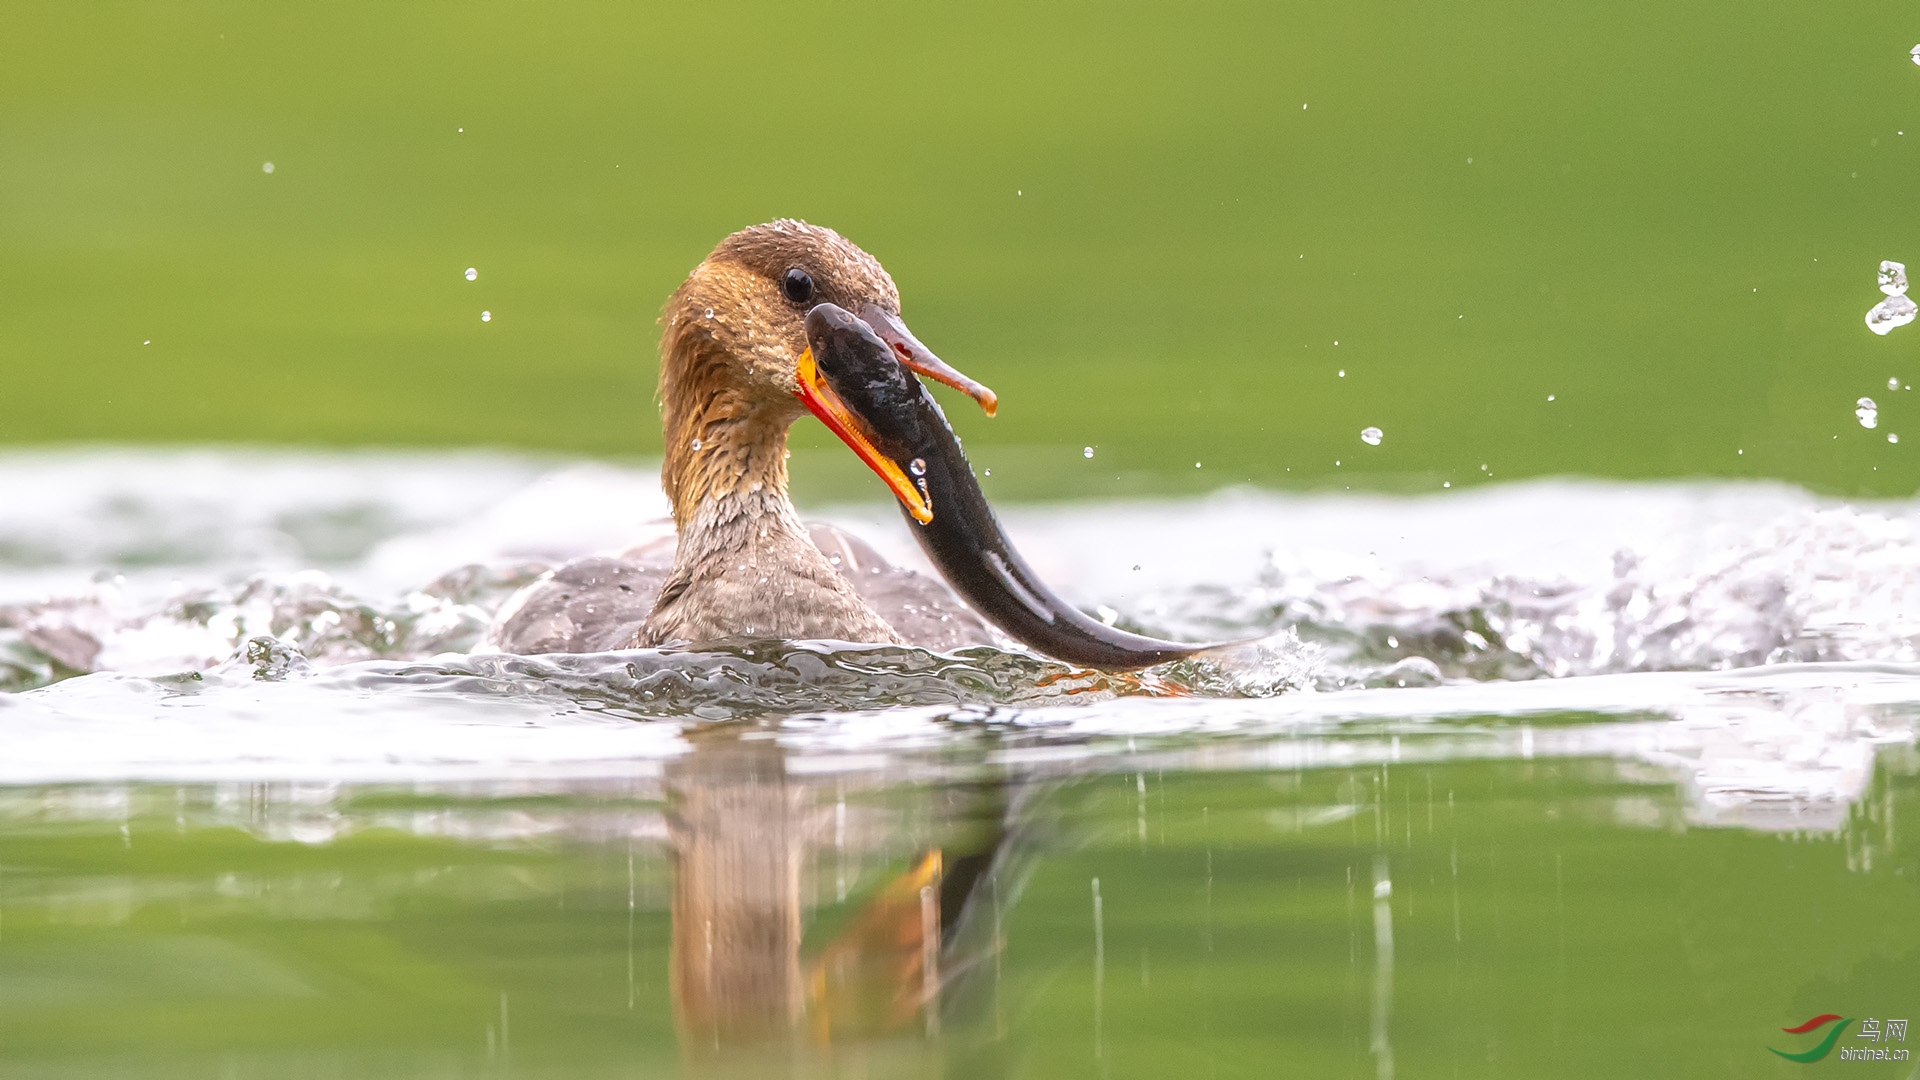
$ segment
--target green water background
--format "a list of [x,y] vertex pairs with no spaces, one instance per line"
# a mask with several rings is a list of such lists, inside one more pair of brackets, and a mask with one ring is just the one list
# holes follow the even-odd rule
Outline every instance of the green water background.
[[[1907,5],[1429,2],[984,5],[41,3],[0,9],[0,443],[87,440],[504,446],[627,457],[657,453],[654,316],[668,291],[729,230],[784,214],[833,225],[878,255],[895,275],[919,336],[1003,395],[999,419],[952,412],[999,497],[1192,490],[1236,482],[1422,490],[1533,475],[1780,477],[1839,494],[1909,495],[1920,483],[1920,407],[1886,381],[1914,382],[1920,327],[1876,339],[1863,325],[1881,258],[1920,262],[1913,201],[1920,136],[1920,17]],[[810,420],[796,473],[803,494],[880,493]],[[1853,420],[1861,395],[1881,404],[1877,431]]]

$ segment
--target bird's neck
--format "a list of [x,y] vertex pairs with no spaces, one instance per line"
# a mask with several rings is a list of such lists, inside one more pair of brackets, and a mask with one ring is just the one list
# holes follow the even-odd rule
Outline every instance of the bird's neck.
[[725,378],[732,365],[703,362],[706,358],[698,355],[667,358],[662,383],[663,429],[665,444],[662,483],[671,503],[682,550],[699,549],[720,538],[703,535],[714,530],[763,532],[767,527],[804,534],[788,497],[787,432],[803,410],[798,401],[769,401],[746,391]]
[[813,543],[788,496],[787,432],[805,409],[797,399],[758,393],[726,377],[741,366],[697,351],[669,352],[663,359],[661,394],[666,453],[661,480],[673,507],[678,540],[675,563],[639,640],[646,644],[753,636],[886,642],[899,641],[897,633],[867,605]]
[[768,495],[785,502],[788,488],[787,433],[794,418],[791,413],[767,415],[721,395],[693,407],[677,424],[670,420],[665,427],[666,448],[661,481],[672,503],[676,526],[684,527],[694,519],[701,504],[734,495]]

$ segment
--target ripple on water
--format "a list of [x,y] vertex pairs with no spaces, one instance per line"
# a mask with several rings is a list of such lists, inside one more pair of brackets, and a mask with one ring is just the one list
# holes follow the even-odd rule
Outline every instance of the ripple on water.
[[[475,717],[754,721],[894,709],[1082,710],[1092,718],[1146,706],[1182,723],[1198,721],[1180,701],[1213,709],[1308,691],[1444,689],[1463,680],[1494,685],[1549,678],[1809,662],[1920,660],[1920,549],[1913,503],[1847,505],[1781,486],[1543,483],[1487,487],[1439,498],[1227,492],[1210,498],[1004,509],[1007,522],[1040,573],[1068,595],[1102,603],[1120,627],[1167,637],[1251,643],[1133,679],[1089,675],[1015,651],[971,650],[951,655],[826,643],[740,642],[728,648],[525,658],[472,654],[491,615],[512,591],[558,561],[630,544],[663,507],[652,470],[575,465],[546,469],[521,459],[295,457],[201,452],[191,469],[165,454],[0,455],[0,479],[35,496],[0,508],[0,684],[14,690],[58,684],[21,702],[146,717],[154,707],[278,711],[324,723],[388,699]],[[910,566],[917,556],[895,513],[879,507],[844,510],[833,517]],[[336,519],[341,499],[355,505],[352,530],[329,532],[301,522]],[[151,474],[152,484],[130,490],[125,477]],[[312,569],[320,551],[334,552],[325,573]]]
[[1119,695],[1160,693],[1157,681],[1103,675],[1024,655],[982,647],[944,655],[906,647],[766,640],[741,642],[728,648],[639,650],[526,657],[484,654],[410,662],[361,663],[319,676],[325,682],[361,690],[399,688],[471,695],[563,700],[597,711],[638,720],[681,718],[712,721],[765,719],[803,713],[927,706],[994,705],[1109,699]]

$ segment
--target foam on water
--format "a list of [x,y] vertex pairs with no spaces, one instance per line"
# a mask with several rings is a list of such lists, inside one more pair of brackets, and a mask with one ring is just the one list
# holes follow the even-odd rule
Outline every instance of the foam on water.
[[[1129,754],[1181,754],[1188,764],[1239,760],[1236,756],[1618,753],[1674,768],[1687,779],[1701,821],[1825,822],[1862,789],[1878,746],[1911,743],[1920,691],[1920,503],[1836,503],[1784,485],[1528,482],[1416,497],[1228,491],[1208,497],[1004,508],[1006,526],[1040,574],[1069,596],[1130,628],[1173,638],[1260,638],[1257,644],[1134,679],[1098,677],[1025,655],[761,642],[731,648],[537,658],[470,655],[491,614],[513,590],[559,560],[629,547],[668,529],[654,469],[480,454],[349,454],[106,448],[0,454],[0,682],[24,692],[0,696],[0,782],[150,778],[332,780],[646,773],[680,750],[683,723],[725,719],[764,722],[824,766],[938,744],[960,726],[997,725],[1017,735],[1006,752],[1104,761],[1124,739]],[[878,503],[817,514],[862,534],[896,562],[923,566],[896,512]],[[1609,722],[1533,724],[1554,713]]]

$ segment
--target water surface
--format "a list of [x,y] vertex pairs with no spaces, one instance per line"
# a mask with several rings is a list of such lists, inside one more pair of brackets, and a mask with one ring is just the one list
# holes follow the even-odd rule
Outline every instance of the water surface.
[[[501,456],[98,449],[0,457],[9,504],[0,509],[0,731],[0,1074],[26,1076],[1272,1075],[1769,1075],[1808,1016],[1906,1018],[1920,999],[1913,820],[1920,682],[1915,503],[1833,503],[1784,485],[1531,483],[1420,497],[1227,491],[1199,499],[1012,506],[1007,526],[1043,575],[1102,617],[1160,634],[1258,636],[1258,644],[1134,681],[1076,672],[1020,654],[747,641],[721,648],[524,659],[472,652],[489,611],[548,563],[643,536],[663,509],[651,470]],[[911,542],[887,506],[818,507],[905,561]],[[1912,1065],[1846,1063],[1896,1077]]]

